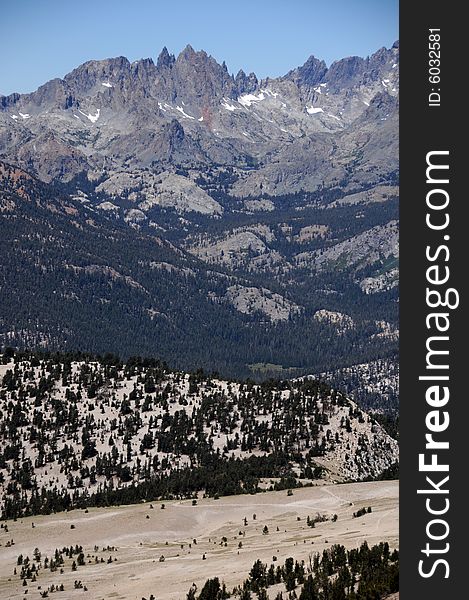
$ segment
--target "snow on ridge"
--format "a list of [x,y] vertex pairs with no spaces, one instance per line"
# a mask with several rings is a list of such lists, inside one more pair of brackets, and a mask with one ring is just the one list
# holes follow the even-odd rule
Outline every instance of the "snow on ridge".
[[308,114],[313,114],[322,113],[325,111],[321,108],[316,108],[312,106],[310,107],[306,107],[306,110]]
[[222,107],[229,111],[233,112],[233,111],[237,110],[237,107],[232,104],[231,104],[224,98],[221,102]]
[[398,65],[399,64],[395,63],[392,65],[392,69],[395,69]]
[[237,102],[246,108],[252,107],[251,105],[259,102],[266,99],[269,96],[275,98],[280,94],[269,89],[265,89],[260,91],[256,94],[243,94],[237,98]]
[[322,88],[326,87],[327,85],[327,83],[322,83],[318,86],[314,88],[313,88],[316,93],[321,94],[322,94]]
[[[196,118],[192,116],[187,114],[182,107],[178,106],[176,106],[176,110],[180,112],[183,116],[183,117],[194,120]],[[184,105],[184,102],[183,103]]]
[[160,102],[158,102],[158,105],[159,109],[163,111],[164,112],[166,112],[167,109],[163,107],[162,103]]
[[112,88],[114,86],[109,82],[102,82],[102,84],[103,86],[108,88]]
[[100,109],[98,108],[96,113],[97,114],[93,115],[90,113],[87,114],[79,109],[79,112],[93,123],[95,123],[98,119],[100,115]]
[[237,98],[238,103],[247,108],[251,106],[254,102],[255,103],[259,102],[265,99],[265,94],[261,92],[260,91],[258,95],[252,94],[245,94]]
[[18,112],[19,116],[15,114],[10,115],[11,118],[15,121],[16,121],[21,117],[22,120],[30,119],[31,115],[27,113]]

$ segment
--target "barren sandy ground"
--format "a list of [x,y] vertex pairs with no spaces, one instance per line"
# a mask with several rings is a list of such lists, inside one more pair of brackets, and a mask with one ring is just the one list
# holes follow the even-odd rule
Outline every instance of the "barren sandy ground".
[[[161,503],[143,504],[102,509],[94,508],[49,516],[30,517],[16,522],[8,521],[8,531],[0,529],[0,599],[40,599],[40,592],[52,584],[65,586],[65,591],[49,594],[49,598],[95,600],[107,599],[124,600],[139,600],[153,593],[157,600],[184,600],[193,581],[200,588],[207,578],[216,576],[225,581],[229,590],[244,580],[255,560],[259,559],[270,564],[275,554],[280,565],[288,557],[308,561],[308,556],[338,542],[350,548],[358,546],[366,539],[369,545],[387,540],[393,548],[398,546],[398,481],[384,481],[295,489],[290,497],[286,491],[211,499],[200,499],[196,507],[189,501],[165,502],[166,509],[161,510]],[[42,569],[36,581],[23,586],[19,574],[13,575],[18,554],[31,557],[36,546],[44,556],[52,557],[55,549],[76,544],[83,546],[87,564],[72,572],[70,559],[66,559],[63,573]],[[312,528],[306,525],[306,516],[314,517],[318,512],[330,516],[338,514],[337,522],[327,521]],[[367,506],[372,506],[372,513],[353,519],[352,512]],[[74,589],[74,580],[81,580],[88,590]],[[262,533],[265,524],[270,532],[266,535]],[[5,546],[12,538],[15,544],[10,547]],[[102,551],[110,545],[117,549]],[[95,563],[96,556],[105,563]],[[222,537],[228,538],[225,547]],[[244,527],[244,516],[249,523]],[[113,563],[107,562],[112,555]]]

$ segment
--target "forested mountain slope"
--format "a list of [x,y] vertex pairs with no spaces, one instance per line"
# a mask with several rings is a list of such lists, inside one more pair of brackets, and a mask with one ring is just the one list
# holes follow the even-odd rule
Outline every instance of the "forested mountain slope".
[[0,399],[0,464],[3,515],[9,517],[25,513],[46,512],[78,506],[126,503],[161,497],[190,497],[199,490],[211,495],[253,492],[262,487],[290,487],[313,480],[353,481],[379,477],[394,467],[398,459],[397,442],[353,402],[327,385],[313,380],[303,380],[261,384],[229,382],[199,372],[191,374],[170,370],[158,361],[135,359],[123,364],[111,355],[99,360],[69,355],[18,354],[12,359],[4,355]]

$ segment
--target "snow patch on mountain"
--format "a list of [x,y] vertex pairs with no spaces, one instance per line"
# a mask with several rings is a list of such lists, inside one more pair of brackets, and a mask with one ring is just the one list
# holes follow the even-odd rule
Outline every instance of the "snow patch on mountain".
[[86,113],[79,109],[78,109],[80,113],[88,119],[89,119],[91,123],[95,123],[99,119],[100,113],[100,109],[98,108],[95,115],[93,115],[90,113]]
[[237,107],[232,104],[231,104],[225,99],[224,98],[221,102],[222,107],[229,111],[233,112],[234,111],[238,109]]
[[245,107],[250,107],[254,104],[266,99],[265,92],[261,91],[257,94],[245,94],[237,98],[238,103]]
[[312,114],[323,113],[324,111],[323,109],[319,107],[315,107],[311,106],[312,107],[306,107],[306,110],[308,114]]
[[184,117],[192,120],[196,120],[194,119],[196,118],[186,113],[184,109],[180,106],[176,106],[176,110],[180,112],[183,116]]

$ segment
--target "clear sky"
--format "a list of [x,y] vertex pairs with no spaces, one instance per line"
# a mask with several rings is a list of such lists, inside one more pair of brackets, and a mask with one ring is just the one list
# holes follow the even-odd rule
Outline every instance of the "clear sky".
[[247,72],[254,71],[259,77],[278,76],[303,63],[312,54],[330,63],[335,60],[352,55],[366,56],[383,46],[389,47],[398,37],[398,0],[77,0],[0,0],[0,36],[2,51],[0,58],[0,94],[32,91],[53,77],[62,77],[84,61],[123,55],[132,61],[150,56],[155,60],[163,46],[176,55],[189,43],[197,50],[204,49],[220,62],[225,61],[230,72],[236,73],[241,67]]

